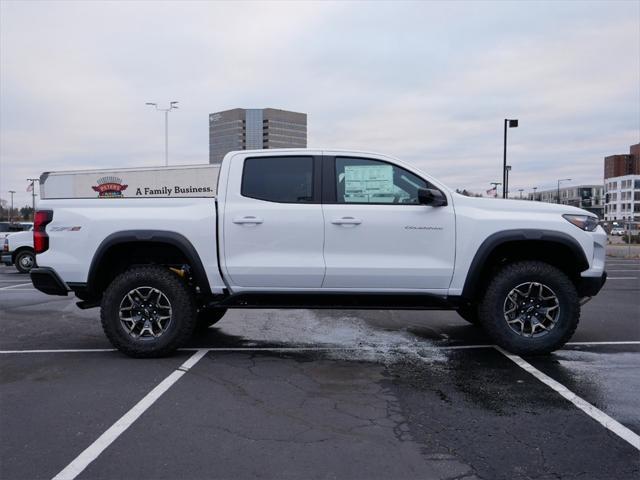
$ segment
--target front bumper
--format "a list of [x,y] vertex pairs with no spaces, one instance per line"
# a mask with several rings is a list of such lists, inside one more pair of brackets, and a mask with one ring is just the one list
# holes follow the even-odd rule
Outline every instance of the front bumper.
[[0,263],[2,263],[5,265],[9,266],[13,265],[12,254],[10,253],[5,253],[0,256]]
[[31,268],[30,275],[34,287],[44,293],[51,295],[56,295],[65,296],[68,294],[69,288],[52,268],[44,267]]
[[591,297],[596,295],[601,289],[604,285],[607,278],[607,274],[605,270],[601,276],[593,277],[581,277],[577,286],[578,293],[580,297]]

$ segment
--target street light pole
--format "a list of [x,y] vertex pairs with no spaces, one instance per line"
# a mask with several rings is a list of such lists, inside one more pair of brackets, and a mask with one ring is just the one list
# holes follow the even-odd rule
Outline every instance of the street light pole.
[[508,184],[507,161],[507,128],[518,128],[518,119],[504,119],[504,134],[503,157],[503,198],[507,198],[508,194]]
[[180,102],[175,101],[171,101],[168,108],[159,108],[157,104],[152,102],[146,102],[146,105],[150,106],[154,106],[156,110],[164,112],[165,122],[165,167],[168,166],[168,113],[174,109],[178,109],[177,104]]
[[14,206],[14,195],[16,192],[17,191],[9,190],[9,192],[11,196],[11,204],[9,212],[9,216],[8,220],[11,224],[12,219],[12,215]]
[[573,179],[567,178],[563,179],[558,179],[557,184],[557,203],[560,204],[560,183],[564,181],[570,181]]

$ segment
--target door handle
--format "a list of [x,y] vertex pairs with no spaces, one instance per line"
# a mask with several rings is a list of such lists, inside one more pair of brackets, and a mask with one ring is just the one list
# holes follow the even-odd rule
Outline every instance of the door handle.
[[236,224],[261,224],[264,222],[261,218],[253,216],[245,216],[243,217],[237,217],[233,219],[233,223]]
[[330,223],[337,225],[358,225],[362,223],[362,220],[354,217],[343,217],[335,219]]

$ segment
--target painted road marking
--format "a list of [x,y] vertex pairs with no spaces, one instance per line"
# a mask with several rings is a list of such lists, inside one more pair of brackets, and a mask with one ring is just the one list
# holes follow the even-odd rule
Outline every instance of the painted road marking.
[[[375,346],[361,347],[202,347],[182,348],[177,350],[188,352],[194,351],[227,352],[256,352],[263,351],[268,352],[323,351],[367,351],[374,350],[378,348],[405,348],[409,346],[417,346],[413,344],[383,344]],[[106,348],[104,349],[42,349],[20,350],[0,350],[0,354],[36,354],[59,353],[89,353],[114,352],[118,350],[111,348]],[[566,346],[577,346],[640,345],[640,340],[636,341],[605,341],[583,342],[568,342]],[[444,350],[475,349],[494,348],[496,345],[488,344],[476,344],[474,345],[463,345],[441,346],[427,345],[425,347]]]
[[71,480],[76,478],[89,465],[111,444],[125,431],[175,383],[207,354],[207,350],[199,350],[161,382],[152,390],[130,410],[108,429],[86,449],[59,473],[55,476],[53,480]]
[[607,281],[610,280],[631,280],[639,278],[637,277],[607,277]]
[[496,345],[496,349],[524,370],[532,375],[558,393],[596,421],[640,451],[640,436],[635,433],[612,418],[568,389],[566,387],[534,367],[529,363],[519,356],[508,353]]
[[10,286],[2,287],[1,286],[0,290],[4,290],[13,289],[18,287],[22,287],[27,286],[27,285],[32,286],[32,283],[21,283],[23,284],[18,284]]
[[607,269],[607,272],[640,272],[640,270],[636,269]]

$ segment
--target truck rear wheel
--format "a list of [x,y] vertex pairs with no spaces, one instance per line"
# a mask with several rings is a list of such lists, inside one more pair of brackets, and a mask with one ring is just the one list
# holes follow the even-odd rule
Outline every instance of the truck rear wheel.
[[577,328],[580,312],[579,300],[575,287],[566,274],[551,265],[538,261],[522,261],[510,264],[501,269],[491,280],[479,308],[479,314],[482,325],[496,344],[516,354],[542,354],[551,352],[563,346],[571,337]]
[[133,357],[161,357],[169,354],[185,344],[193,333],[196,323],[196,310],[193,296],[185,282],[170,270],[160,266],[151,265],[131,268],[115,278],[106,290],[101,303],[101,318],[103,330],[113,345],[122,352]]
[[196,327],[196,331],[203,331],[207,329],[221,320],[228,310],[224,308],[203,308],[198,311],[197,316]]

